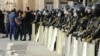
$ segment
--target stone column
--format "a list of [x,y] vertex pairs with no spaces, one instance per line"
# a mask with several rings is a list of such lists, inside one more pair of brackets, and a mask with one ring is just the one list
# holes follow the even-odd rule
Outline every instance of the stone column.
[[35,10],[37,10],[39,6],[38,1],[39,0],[35,0]]
[[23,0],[23,9],[25,12],[27,5],[28,7],[28,2],[27,1],[29,0]]
[[23,0],[16,0],[16,9],[19,10],[23,10]]
[[27,0],[28,4],[28,7],[31,9],[29,10],[34,10],[35,8],[35,1],[37,0]]
[[45,0],[39,0],[39,10],[46,8],[45,7]]
[[35,10],[39,10],[44,9],[45,5],[45,0],[35,0]]
[[59,9],[60,5],[60,1],[58,0],[54,0],[54,9]]

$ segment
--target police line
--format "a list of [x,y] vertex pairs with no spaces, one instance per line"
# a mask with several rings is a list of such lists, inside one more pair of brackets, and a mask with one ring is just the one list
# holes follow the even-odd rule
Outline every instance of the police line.
[[[71,35],[71,34],[67,37],[66,38],[66,33],[63,32],[62,29],[59,29],[55,27],[55,29],[53,26],[47,27],[45,27],[41,25],[40,24],[37,30],[38,30],[36,33],[36,26],[34,23],[32,26],[32,35],[33,41],[35,41],[40,43],[46,46],[48,50],[52,51],[56,51],[57,53],[62,55],[63,56],[95,56],[96,55],[95,52],[96,52],[95,49],[95,45],[96,45],[94,40],[93,39],[92,43],[87,43],[83,38],[81,42],[81,40],[79,37],[77,41],[76,39],[77,38]],[[97,54],[99,56],[100,56],[100,48],[99,49],[99,50]],[[99,46],[100,47],[100,43]]]

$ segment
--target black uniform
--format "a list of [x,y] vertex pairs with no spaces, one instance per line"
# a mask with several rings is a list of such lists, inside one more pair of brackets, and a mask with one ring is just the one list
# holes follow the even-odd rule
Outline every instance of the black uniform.
[[92,20],[93,25],[92,28],[93,28],[92,31],[91,35],[92,39],[94,39],[99,40],[99,41],[96,41],[95,52],[95,56],[97,56],[98,52],[100,39],[100,3],[97,3],[93,5],[93,15],[95,16],[94,20]]
[[81,22],[80,22],[82,17],[84,16],[84,6],[80,4],[76,5],[75,6],[75,7],[73,11],[73,16],[74,16],[71,23],[72,25],[69,31],[69,34],[74,33],[72,32],[78,31],[80,26],[81,26]]

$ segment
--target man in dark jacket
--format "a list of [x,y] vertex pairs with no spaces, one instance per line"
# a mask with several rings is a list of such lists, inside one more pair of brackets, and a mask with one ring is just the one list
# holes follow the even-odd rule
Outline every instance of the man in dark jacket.
[[0,33],[4,33],[5,32],[4,29],[5,31],[4,26],[4,15],[0,9]]
[[[29,7],[26,7],[26,11],[25,14],[26,14],[23,20],[21,21],[23,21],[25,30],[24,29],[25,34],[28,33],[29,37],[29,42],[31,40],[32,28],[32,23],[31,25],[32,21],[31,15],[32,17],[32,15],[30,11]],[[25,36],[23,40],[24,40],[25,42],[26,38]]]

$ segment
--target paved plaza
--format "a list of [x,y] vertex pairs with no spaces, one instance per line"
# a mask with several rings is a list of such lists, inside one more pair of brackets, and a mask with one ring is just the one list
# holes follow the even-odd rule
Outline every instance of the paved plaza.
[[[45,46],[39,43],[31,41],[11,41],[7,38],[0,38],[0,56],[61,56],[55,52],[52,52],[48,50]],[[0,35],[0,37],[2,36],[4,35]]]

